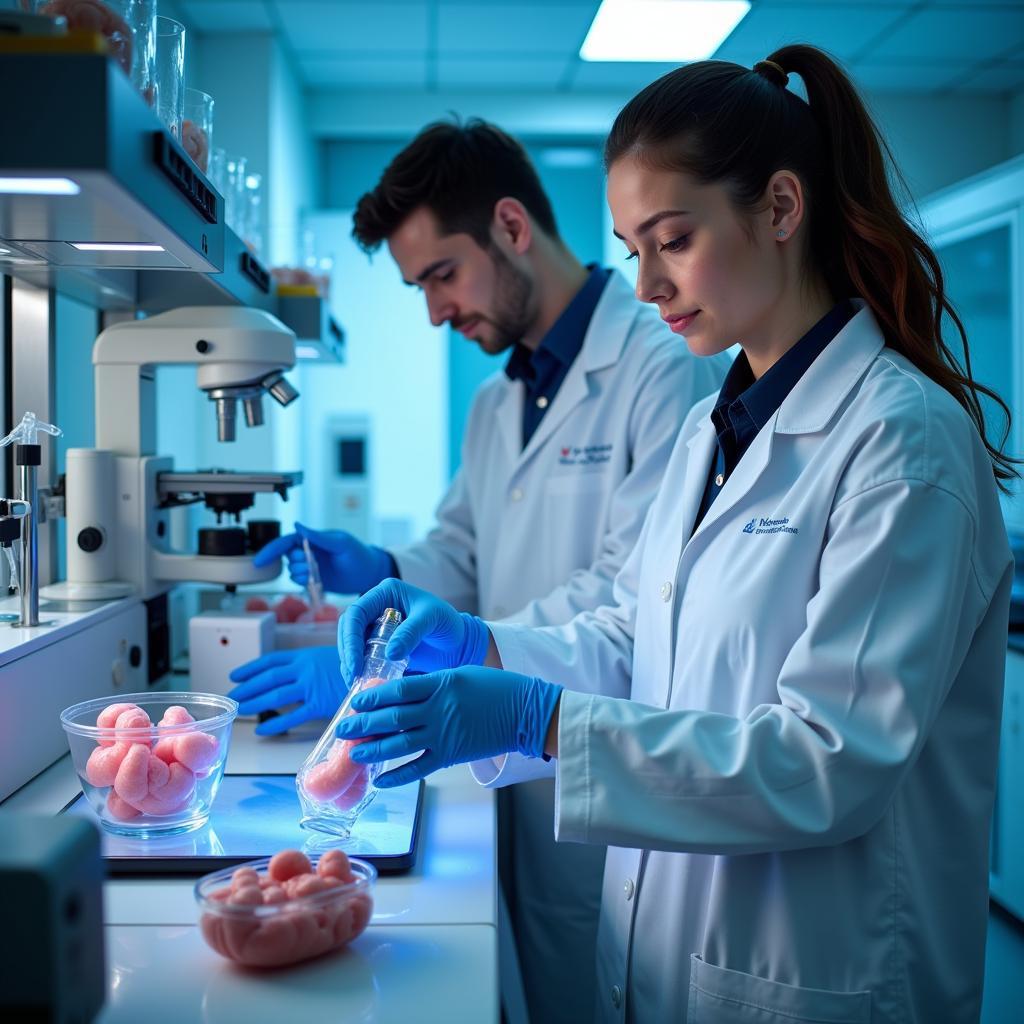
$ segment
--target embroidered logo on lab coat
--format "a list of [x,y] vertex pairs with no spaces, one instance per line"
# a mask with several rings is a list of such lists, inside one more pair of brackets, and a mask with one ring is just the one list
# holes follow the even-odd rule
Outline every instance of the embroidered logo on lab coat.
[[610,462],[613,445],[608,443],[603,445],[575,446],[561,446],[558,462],[562,466],[590,466]]
[[786,517],[775,519],[753,517],[742,529],[742,533],[755,535],[784,533],[791,534],[798,534],[798,528],[790,526],[790,519]]

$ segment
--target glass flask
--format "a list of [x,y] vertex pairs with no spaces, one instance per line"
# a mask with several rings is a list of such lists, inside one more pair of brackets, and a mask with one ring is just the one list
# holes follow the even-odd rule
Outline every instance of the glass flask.
[[359,741],[341,740],[335,734],[342,719],[352,714],[351,703],[354,696],[365,689],[402,676],[408,664],[407,660],[395,661],[388,659],[384,652],[389,640],[402,619],[401,612],[388,607],[377,621],[366,642],[362,671],[353,682],[346,698],[296,775],[296,786],[302,810],[301,824],[303,828],[342,838],[349,836],[356,821],[378,794],[373,784],[382,769],[380,764],[360,764],[351,760],[350,751]]

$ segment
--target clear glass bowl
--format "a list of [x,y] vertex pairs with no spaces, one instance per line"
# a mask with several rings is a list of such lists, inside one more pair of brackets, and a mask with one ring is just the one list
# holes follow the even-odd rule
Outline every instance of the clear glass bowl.
[[[233,874],[240,868],[251,868],[264,875],[272,858],[262,858],[203,876],[194,886],[194,895],[200,911],[200,929],[206,943],[221,955],[249,967],[278,967],[319,956],[341,948],[364,931],[372,915],[373,901],[372,893],[378,871],[370,864],[357,858],[349,861],[356,881],[278,903],[252,905],[232,904],[216,897],[216,893],[229,891]],[[316,871],[319,857],[311,857],[312,869]]]
[[[192,831],[205,825],[224,772],[232,724],[237,714],[238,704],[229,698],[212,694],[185,692],[152,692],[103,697],[76,704],[62,711],[60,718],[85,797],[105,829],[131,838],[146,839]],[[130,752],[137,761],[163,761],[167,771],[155,764],[147,770],[148,788],[143,796],[131,795],[131,803],[118,796],[118,789],[125,790],[116,778],[113,784],[99,785],[95,782],[116,772],[101,766],[96,759],[119,744],[125,760]],[[113,704],[135,704],[150,716],[152,726],[131,728],[98,727],[95,722],[102,711]],[[165,711],[174,705],[185,708],[196,721],[177,725],[157,726]],[[204,733],[210,740],[190,739],[176,746],[180,737],[193,737]],[[149,748],[146,754],[137,748],[142,746]]]

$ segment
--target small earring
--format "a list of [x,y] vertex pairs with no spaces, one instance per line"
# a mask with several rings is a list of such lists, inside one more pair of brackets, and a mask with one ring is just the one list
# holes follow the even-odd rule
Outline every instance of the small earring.
[[777,236],[780,240],[781,239],[785,237],[787,233],[785,230],[779,230],[777,232]]

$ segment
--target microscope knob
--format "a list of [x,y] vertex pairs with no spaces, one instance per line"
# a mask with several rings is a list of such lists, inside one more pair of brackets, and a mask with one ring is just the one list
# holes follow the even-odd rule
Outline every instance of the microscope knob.
[[274,520],[249,520],[247,524],[247,544],[249,552],[257,552],[273,540],[277,539],[281,533],[280,521]]
[[78,546],[86,553],[92,553],[98,550],[102,547],[104,538],[102,533],[97,527],[85,527],[79,533],[77,539]]
[[238,527],[220,528],[210,527],[200,529],[198,548],[200,555],[226,556],[240,556],[246,553],[246,536],[245,531]]

